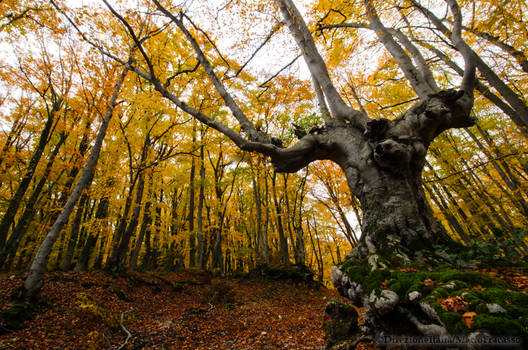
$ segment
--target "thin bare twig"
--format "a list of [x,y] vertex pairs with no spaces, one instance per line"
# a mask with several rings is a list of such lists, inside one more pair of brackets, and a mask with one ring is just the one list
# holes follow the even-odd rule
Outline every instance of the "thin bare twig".
[[124,348],[128,343],[128,342],[132,336],[132,335],[127,329],[124,325],[123,321],[124,319],[124,314],[128,313],[129,312],[133,310],[128,310],[130,311],[122,312],[120,318],[121,318],[120,322],[120,326],[122,330],[126,333],[127,337],[125,341],[117,350],[119,350],[124,349]]
[[279,25],[273,27],[269,34],[268,34],[264,40],[259,46],[252,54],[246,62],[238,69],[233,77],[229,77],[229,78],[233,78],[238,76],[241,72],[257,54],[267,43],[280,28],[281,26],[279,22]]
[[297,59],[301,57],[302,55],[303,54],[298,54],[293,60],[283,67],[276,73],[264,82],[259,85],[260,88],[264,88],[269,82],[275,78],[286,69],[290,66],[297,61]]
[[425,183],[433,183],[442,181],[454,176],[459,175],[465,172],[471,171],[475,169],[479,168],[493,162],[507,158],[513,156],[518,156],[520,152],[515,152],[497,157],[489,160],[461,170],[448,175],[443,177],[440,177],[436,176],[436,178],[432,180],[427,180],[423,182]]

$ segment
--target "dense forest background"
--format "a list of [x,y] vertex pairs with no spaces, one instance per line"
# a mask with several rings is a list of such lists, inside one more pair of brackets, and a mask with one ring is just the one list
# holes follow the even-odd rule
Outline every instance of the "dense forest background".
[[[196,121],[164,100],[156,90],[136,75],[127,74],[118,96],[95,173],[54,245],[48,269],[79,270],[106,269],[173,270],[194,267],[229,275],[245,273],[260,264],[302,263],[315,271],[320,281],[328,281],[330,268],[341,261],[361,237],[362,213],[349,191],[339,168],[330,162],[318,162],[294,174],[276,174],[267,157],[238,150],[228,138]],[[40,245],[70,195],[89,154],[122,68],[114,61],[101,53],[101,47],[126,57],[132,44],[124,26],[101,4],[80,7],[71,2],[0,1],[0,115],[0,268],[5,271],[26,271]],[[425,189],[437,217],[453,239],[488,252],[490,257],[503,254],[525,256],[528,251],[525,238],[528,221],[528,163],[525,125],[514,122],[519,109],[501,96],[505,89],[525,105],[528,87],[526,9],[524,1],[478,1],[459,1],[465,16],[464,37],[501,84],[482,72],[473,113],[478,120],[474,127],[446,131],[430,147],[423,176]],[[321,123],[314,92],[282,25],[264,20],[273,16],[272,4],[230,2],[190,4],[190,16],[198,23],[191,29],[226,84],[232,89],[259,130],[279,136],[286,145],[294,143],[298,126],[307,130]],[[416,99],[393,57],[386,52],[363,23],[353,4],[319,1],[302,4],[331,72],[348,103],[372,116],[397,117]],[[147,15],[150,3],[126,6],[115,3],[121,14],[145,36],[152,62],[168,84],[199,111],[230,124],[230,116],[182,35],[171,31]],[[459,61],[451,45],[407,7],[386,2],[378,7],[381,15],[400,14],[384,19],[420,47],[437,80],[448,86],[459,80]],[[350,23],[357,19],[356,25],[340,28],[335,23]]]

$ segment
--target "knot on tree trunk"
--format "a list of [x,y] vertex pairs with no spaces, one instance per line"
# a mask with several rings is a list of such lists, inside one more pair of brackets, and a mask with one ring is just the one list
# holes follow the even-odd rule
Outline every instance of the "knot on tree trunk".
[[441,91],[435,94],[430,94],[427,101],[425,111],[425,116],[431,119],[435,119],[444,115],[451,112],[454,108],[457,100],[461,98],[464,94],[464,92],[460,90],[455,90],[451,89]]
[[443,129],[451,128],[468,127],[474,125],[476,121],[476,119],[470,116],[471,108],[473,105],[473,97],[462,90],[447,89],[434,94],[430,94],[425,102],[425,115],[428,119],[433,120],[440,119],[445,120]]
[[366,125],[366,129],[364,133],[367,138],[371,141],[377,141],[381,140],[385,138],[386,132],[389,128],[390,120],[383,118],[375,119],[368,121]]
[[413,152],[413,147],[409,145],[404,144],[391,139],[386,139],[377,144],[374,151],[374,159],[377,164],[385,168],[403,168],[407,166],[410,162],[412,158]]
[[292,125],[294,128],[294,132],[295,136],[299,139],[303,139],[302,138],[307,135],[307,133],[304,128],[294,123],[292,123]]

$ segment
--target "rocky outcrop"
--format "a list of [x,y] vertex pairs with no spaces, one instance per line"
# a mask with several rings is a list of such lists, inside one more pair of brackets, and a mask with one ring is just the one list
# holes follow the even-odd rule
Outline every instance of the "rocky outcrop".
[[329,348],[338,349],[345,349],[345,343],[352,341],[360,332],[358,326],[358,315],[355,309],[348,305],[336,301],[332,301],[326,306],[323,324],[324,338]]
[[[325,317],[332,314],[347,331],[341,331],[339,337],[328,335],[329,339],[339,339],[339,342],[329,340],[328,345],[333,349],[354,349],[354,344],[363,337],[374,339],[384,339],[390,336],[448,337],[453,335],[465,337],[468,341],[464,348],[470,349],[479,347],[471,339],[481,336],[519,336],[526,342],[528,338],[528,333],[525,328],[528,323],[528,294],[521,292],[499,279],[484,273],[462,270],[456,268],[432,270],[431,268],[422,270],[411,268],[390,269],[382,267],[383,261],[378,259],[377,264],[378,268],[373,269],[372,258],[354,259],[350,257],[341,264],[333,268],[331,274],[332,282],[341,295],[349,299],[355,306],[364,308],[365,316],[361,325],[353,325],[342,318],[347,314],[332,303]],[[354,321],[358,318],[354,311],[350,311],[350,320]],[[342,338],[349,333],[348,339]],[[349,307],[343,310],[353,309]]]

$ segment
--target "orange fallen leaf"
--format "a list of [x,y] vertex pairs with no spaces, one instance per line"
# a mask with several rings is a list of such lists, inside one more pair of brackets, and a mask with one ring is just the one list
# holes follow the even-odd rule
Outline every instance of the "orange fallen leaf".
[[426,279],[425,281],[424,279],[424,285],[428,287],[433,286],[434,286],[434,281],[430,279]]
[[450,312],[462,313],[466,311],[467,302],[465,302],[460,296],[456,296],[454,297],[450,297],[441,299],[437,299],[443,309]]
[[476,313],[474,312],[465,312],[462,317],[462,321],[467,328],[470,328],[474,318],[476,315]]

